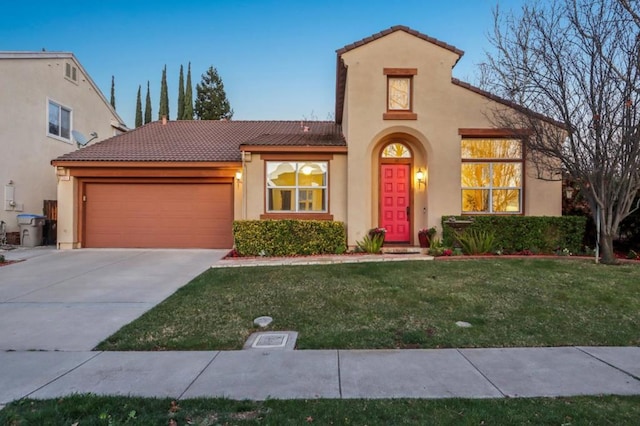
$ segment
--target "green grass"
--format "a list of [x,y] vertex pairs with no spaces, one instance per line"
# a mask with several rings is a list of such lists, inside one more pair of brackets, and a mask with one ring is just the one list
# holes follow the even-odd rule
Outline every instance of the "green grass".
[[[628,346],[640,344],[640,267],[636,265],[606,266],[580,260],[528,259],[491,259],[429,262],[419,261],[306,266],[213,269],[205,272],[141,318],[126,326],[97,347],[103,350],[212,350],[239,349],[254,330],[252,319],[262,315],[270,315],[275,319],[269,329],[299,331],[298,349],[493,347],[588,345]],[[468,321],[472,328],[458,328],[455,321]]]
[[0,424],[13,426],[32,425],[119,425],[124,424],[143,425],[212,425],[216,424],[241,425],[410,425],[493,425],[497,424],[522,425],[635,425],[640,417],[640,396],[472,400],[467,399],[423,400],[399,399],[389,400],[271,400],[263,402],[235,401],[220,399],[197,399],[174,402],[170,400],[128,397],[102,397],[87,395],[76,395],[69,397],[42,401],[22,400],[11,403],[0,412]]

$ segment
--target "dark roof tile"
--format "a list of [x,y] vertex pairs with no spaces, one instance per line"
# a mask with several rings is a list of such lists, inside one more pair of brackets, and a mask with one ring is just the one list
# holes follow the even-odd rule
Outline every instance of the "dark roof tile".
[[[169,121],[163,125],[160,121],[149,123],[134,130],[105,140],[59,157],[54,161],[116,161],[165,162],[241,162],[240,145],[246,144],[257,145],[318,146],[346,146],[341,127],[334,122],[324,121],[232,121],[193,120],[195,121]],[[308,128],[308,132],[304,132],[304,127]]]

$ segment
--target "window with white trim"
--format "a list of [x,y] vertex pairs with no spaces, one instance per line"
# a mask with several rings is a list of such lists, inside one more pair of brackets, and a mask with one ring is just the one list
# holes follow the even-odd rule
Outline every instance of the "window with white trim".
[[522,141],[514,139],[463,139],[461,143],[461,187],[462,213],[471,214],[517,214],[522,212],[523,168]]
[[326,213],[328,201],[328,161],[266,161],[266,211],[270,213],[290,212],[297,213]]
[[47,128],[48,135],[53,136],[67,140],[70,140],[71,130],[71,118],[72,110],[50,100],[48,102],[48,130]]

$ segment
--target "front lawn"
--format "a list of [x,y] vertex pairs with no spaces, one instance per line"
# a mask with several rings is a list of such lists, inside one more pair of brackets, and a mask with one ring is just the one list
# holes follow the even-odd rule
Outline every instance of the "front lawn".
[[271,400],[263,402],[235,401],[220,399],[195,399],[174,402],[170,400],[128,397],[102,397],[86,395],[74,396],[43,401],[25,400],[15,401],[0,412],[0,424],[17,426],[28,425],[112,425],[119,424],[170,425],[302,425],[306,424],[327,425],[494,425],[498,424],[573,425],[633,425],[640,417],[640,397],[636,396],[473,400],[465,399],[423,400],[401,399],[387,400]]
[[[299,331],[297,349],[493,347],[591,345],[627,346],[640,344],[640,265],[605,266],[582,260],[526,259],[491,259],[438,262],[417,261],[305,266],[209,269],[159,305],[100,344],[100,350],[215,350],[240,349],[247,338],[256,329],[252,323],[254,318],[265,314],[275,319],[268,329]],[[459,328],[456,321],[470,322],[472,328]]]

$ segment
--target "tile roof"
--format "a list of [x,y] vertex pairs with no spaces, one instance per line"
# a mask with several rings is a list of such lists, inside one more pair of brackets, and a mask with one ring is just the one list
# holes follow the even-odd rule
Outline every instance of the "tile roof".
[[284,134],[263,134],[242,144],[242,145],[275,146],[347,146],[343,135],[335,133],[336,134],[327,134],[307,132],[308,133]]
[[[121,161],[160,162],[237,162],[241,161],[240,145],[288,146],[346,146],[341,126],[329,121],[233,121],[194,120],[192,121],[167,121],[165,125],[160,121],[152,122],[129,132],[124,133],[59,157],[55,161]],[[308,127],[308,132],[304,132],[304,127]]]

